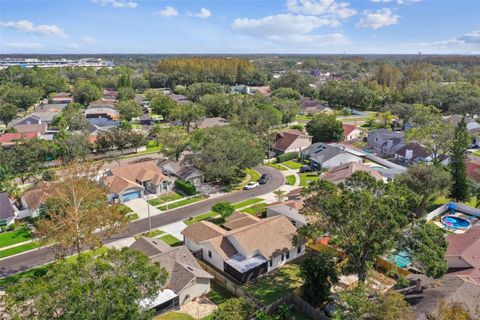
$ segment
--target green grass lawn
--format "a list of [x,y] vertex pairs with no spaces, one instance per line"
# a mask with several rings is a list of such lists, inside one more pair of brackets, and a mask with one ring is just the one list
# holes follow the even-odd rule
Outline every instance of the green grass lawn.
[[472,154],[478,157],[480,157],[480,151],[473,151]]
[[245,177],[242,181],[237,184],[233,186],[235,190],[240,190],[244,188],[249,182],[255,182],[259,180],[260,178],[260,174],[256,171],[252,169],[248,168],[243,171],[248,175],[248,179]]
[[0,258],[2,258],[16,254],[20,253],[37,248],[41,245],[38,242],[34,241],[7,249],[3,250],[0,250]]
[[171,311],[158,316],[158,317],[155,318],[155,320],[194,320],[196,319],[187,314],[178,312]]
[[129,222],[132,221],[139,219],[139,215],[136,213],[130,213],[127,215],[127,219]]
[[201,195],[197,195],[197,196],[179,201],[168,205],[159,206],[158,209],[163,210],[161,211],[169,210],[184,206],[203,200],[205,197]]
[[310,182],[315,181],[319,179],[319,176],[313,173],[301,173],[300,176],[300,186],[305,187],[303,186],[307,186]]
[[118,204],[117,206],[119,211],[123,214],[126,214],[131,213],[134,211],[131,208],[123,204]]
[[215,217],[218,214],[216,213],[211,211],[206,213],[198,215],[190,219],[187,219],[183,221],[185,224],[190,225],[197,222],[211,218]]
[[230,292],[218,285],[215,281],[211,281],[211,290],[207,295],[208,298],[213,302],[218,305],[233,297],[234,297],[234,295],[230,293]]
[[266,207],[269,205],[266,203],[260,203],[256,204],[241,211],[256,216],[260,215],[262,212],[266,211]]
[[164,203],[176,200],[183,198],[183,196],[178,193],[174,192],[169,192],[171,193],[164,194],[157,197],[153,199],[148,200],[148,204],[149,203],[153,206],[158,206],[164,204]]
[[282,165],[284,165],[293,170],[297,170],[301,168],[304,165],[300,163],[295,161],[290,160],[290,161],[283,162]]
[[236,209],[238,209],[246,207],[263,201],[263,199],[257,198],[252,198],[235,204],[232,206]]
[[147,237],[154,238],[165,233],[165,232],[159,229],[156,229],[149,232],[142,234],[143,235]]
[[300,276],[300,268],[298,262],[294,262],[285,265],[268,275],[253,283],[249,283],[243,287],[252,295],[265,305],[267,305],[288,294],[303,284],[303,282]]
[[147,143],[146,147],[146,151],[151,152],[156,152],[160,151],[162,146],[161,145],[157,145],[157,142],[153,140],[149,140]]
[[168,234],[167,234],[163,236],[158,238],[166,243],[171,246],[178,246],[183,244],[183,242],[172,235]]
[[266,165],[271,167],[277,170],[282,171],[286,170],[288,169],[278,164],[274,163],[267,163]]
[[296,179],[295,175],[288,175],[290,176],[286,176],[286,180],[287,180],[286,184],[290,185],[294,185],[296,181]]
[[313,117],[308,115],[298,115],[296,116],[295,117],[295,121],[308,121],[312,120]]
[[25,226],[21,226],[16,229],[11,231],[3,232],[0,233],[0,248],[27,241],[31,239],[31,234],[29,229]]

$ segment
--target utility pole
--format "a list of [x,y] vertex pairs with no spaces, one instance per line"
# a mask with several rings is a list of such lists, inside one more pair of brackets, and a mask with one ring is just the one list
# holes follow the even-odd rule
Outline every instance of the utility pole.
[[148,216],[149,230],[149,234],[150,234],[152,230],[151,223],[150,209],[149,198],[149,194],[147,190],[147,208]]

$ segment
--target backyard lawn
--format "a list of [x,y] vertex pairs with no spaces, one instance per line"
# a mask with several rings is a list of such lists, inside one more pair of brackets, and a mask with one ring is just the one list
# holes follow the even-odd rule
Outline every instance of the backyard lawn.
[[175,192],[171,192],[163,195],[161,195],[153,199],[148,200],[149,203],[153,206],[158,206],[164,204],[164,203],[176,200],[181,199],[183,196]]
[[178,201],[168,205],[159,206],[158,209],[163,210],[161,211],[169,210],[184,206],[200,201],[205,199],[205,197],[201,195],[198,195],[193,197]]
[[296,179],[295,175],[288,175],[290,176],[286,176],[286,177],[287,182],[285,182],[289,185],[294,185],[296,181]]
[[3,250],[0,250],[0,258],[2,258],[20,253],[34,249],[39,247],[41,245],[37,242],[35,241],[33,242],[29,242],[25,244],[20,245]]
[[235,204],[232,206],[236,209],[238,209],[246,207],[263,201],[263,199],[259,198],[252,198]]
[[164,235],[164,236],[157,238],[163,241],[169,245],[175,247],[173,246],[178,246],[183,244],[183,242],[172,235],[168,234]]
[[218,285],[215,281],[211,281],[211,290],[207,295],[208,298],[213,302],[218,305],[224,302],[230,298],[234,297],[235,296],[222,287]]
[[295,161],[290,160],[290,161],[283,162],[282,164],[293,170],[297,170],[301,168],[304,165],[300,163]]
[[259,301],[265,305],[269,304],[288,294],[303,284],[303,281],[300,277],[300,270],[299,261],[297,261],[287,264],[278,269],[274,272],[259,279],[255,282],[249,283],[243,287],[244,289]]
[[31,239],[31,235],[29,229],[24,226],[21,226],[14,230],[0,233],[0,248],[27,241]]
[[310,182],[315,181],[319,179],[319,177],[317,174],[309,173],[301,173],[300,176],[300,186],[305,187],[303,186],[307,186]]

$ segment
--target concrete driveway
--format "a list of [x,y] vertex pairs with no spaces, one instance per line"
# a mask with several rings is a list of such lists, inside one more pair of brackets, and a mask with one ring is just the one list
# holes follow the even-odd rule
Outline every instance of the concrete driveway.
[[136,213],[138,214],[139,218],[139,219],[148,218],[148,206],[149,208],[151,217],[152,216],[157,215],[162,213],[163,212],[153,206],[148,204],[146,200],[147,199],[140,198],[138,199],[134,199],[126,202],[123,204],[127,206],[131,209]]
[[187,226],[183,221],[179,221],[171,224],[166,225],[160,228],[163,231],[168,234],[172,235],[176,238],[183,241],[183,236],[181,233]]

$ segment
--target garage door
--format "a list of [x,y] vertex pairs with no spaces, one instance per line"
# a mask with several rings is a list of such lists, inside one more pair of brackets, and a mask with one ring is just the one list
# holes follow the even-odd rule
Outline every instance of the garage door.
[[141,191],[131,191],[133,192],[124,193],[122,197],[123,202],[126,202],[135,199],[141,198]]

